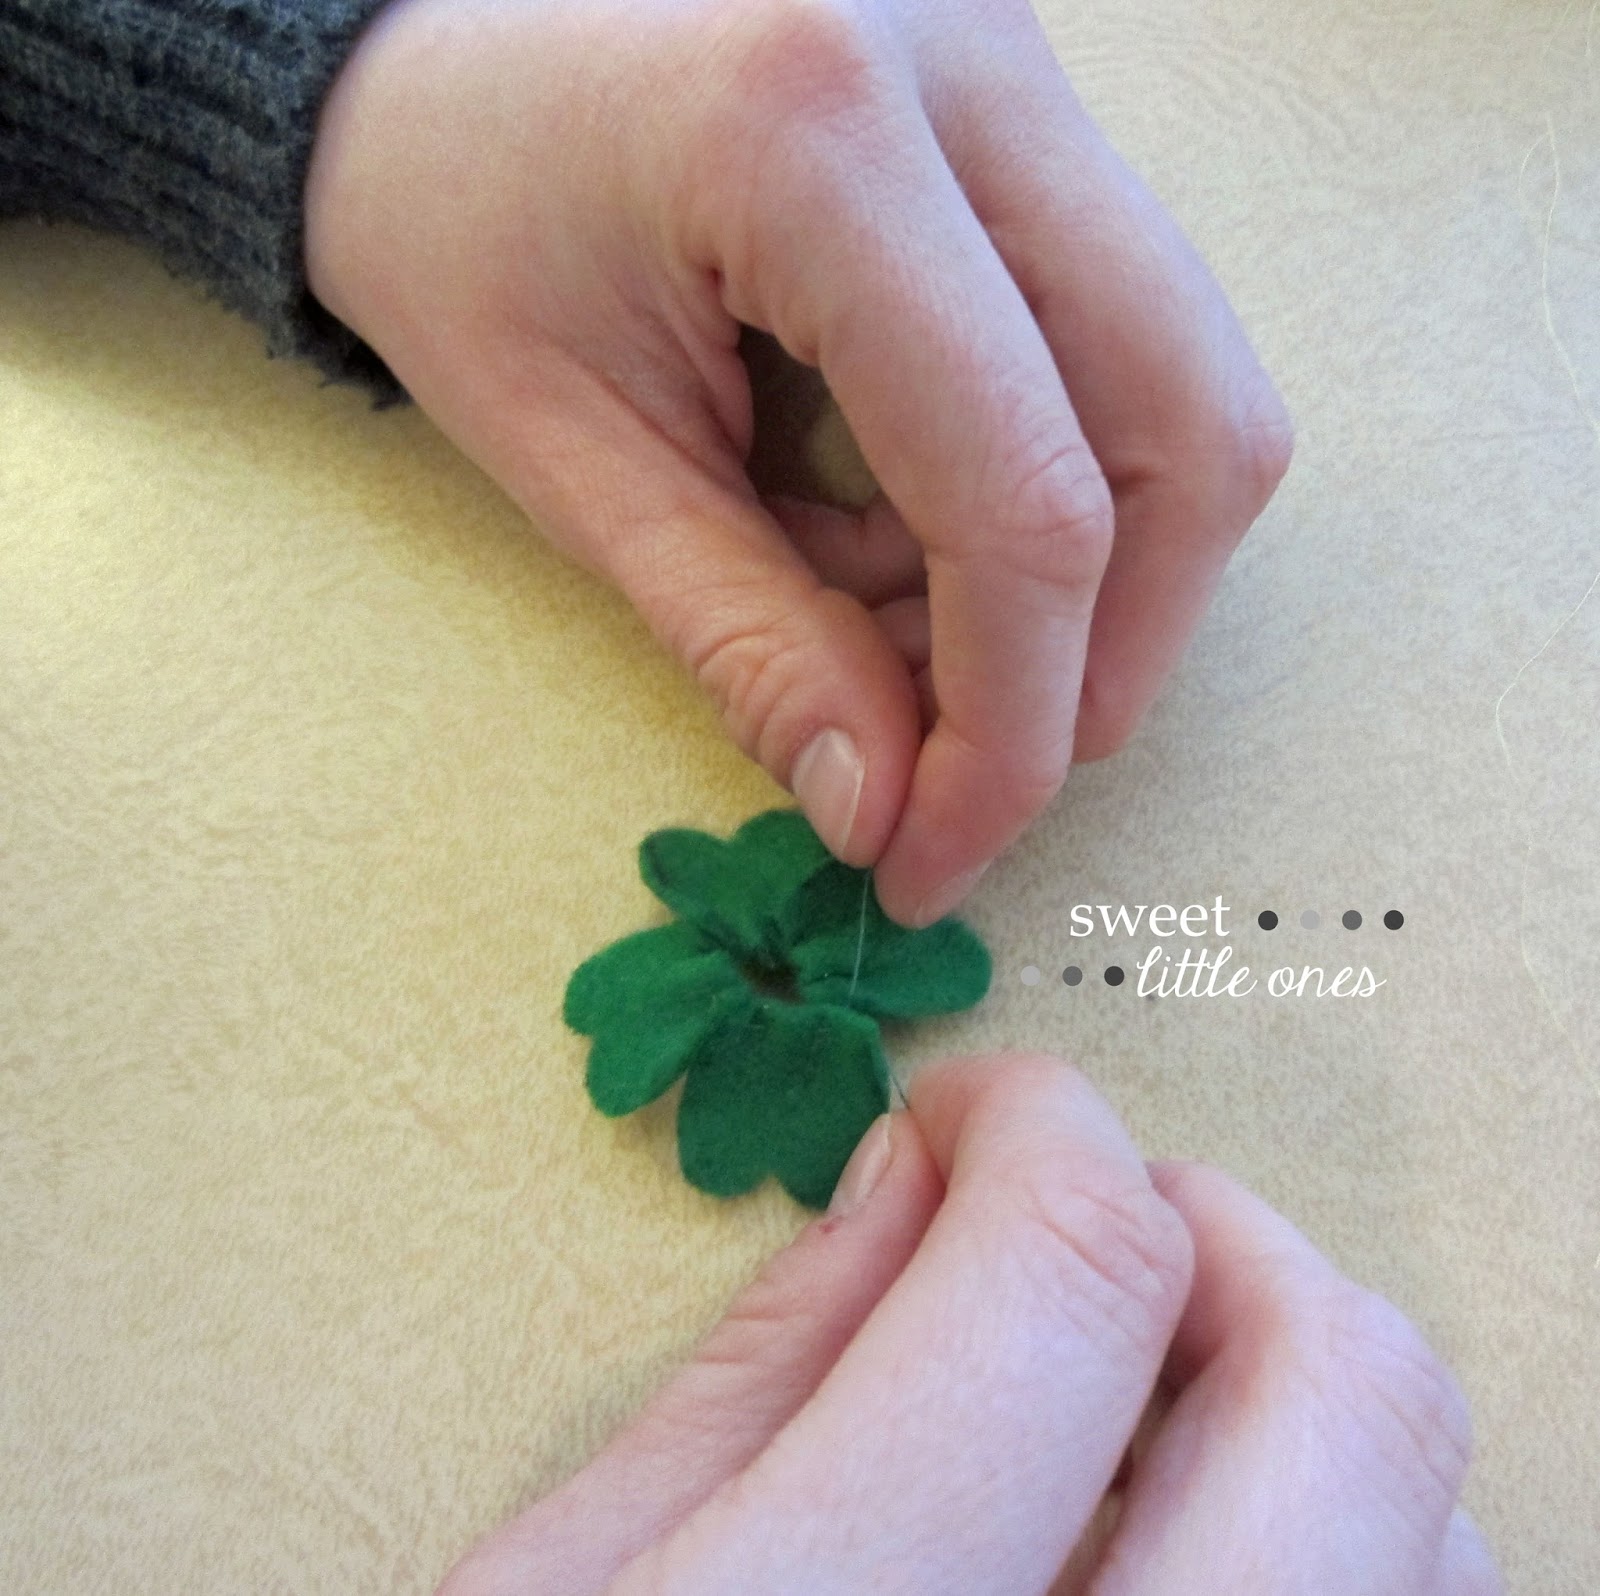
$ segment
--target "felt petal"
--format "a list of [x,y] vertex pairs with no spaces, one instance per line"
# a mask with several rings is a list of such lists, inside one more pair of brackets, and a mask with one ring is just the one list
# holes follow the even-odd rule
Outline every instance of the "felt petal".
[[772,964],[780,964],[788,938],[781,911],[798,886],[832,857],[799,810],[774,810],[751,817],[728,842],[689,828],[671,828],[650,834],[640,848],[640,870],[645,881],[663,902],[736,955]]
[[[902,927],[884,915],[874,890],[867,893],[863,914],[860,883],[827,880],[828,872],[819,872],[801,894],[816,929],[791,946],[787,957],[800,993],[808,1002],[846,1005],[878,1019],[904,1020],[967,1009],[987,994],[993,966],[986,947],[968,925],[950,916],[920,931]],[[846,913],[853,894],[854,913]]]
[[763,947],[762,912],[764,894],[760,877],[740,868],[726,841],[691,828],[669,828],[649,834],[640,846],[640,875],[662,903],[731,952],[749,955]]
[[742,867],[759,870],[765,882],[770,907],[775,913],[798,887],[834,858],[802,812],[793,808],[772,810],[756,815],[740,826],[729,844]]
[[574,1030],[594,1038],[585,1074],[589,1093],[597,1108],[611,1116],[628,1113],[659,1096],[676,1079],[715,1018],[717,1000],[732,992],[748,1000],[748,991],[732,959],[691,926],[675,923],[629,935],[605,948],[579,965],[569,980],[564,1001],[564,1020]]
[[849,1157],[870,1124],[888,1106],[888,1076],[877,1026],[867,1017],[839,1007],[758,1000],[744,1020],[722,1026],[703,1040],[692,1058],[678,1114],[679,1158],[686,1179],[709,1194],[731,1196],[751,1190],[770,1172],[800,1204],[824,1208]]
[[846,865],[830,856],[811,871],[804,880],[796,884],[783,907],[782,916],[786,947],[790,949],[821,934],[847,931],[853,943],[860,931],[864,895],[869,933],[875,920],[886,921],[871,885],[872,871]]

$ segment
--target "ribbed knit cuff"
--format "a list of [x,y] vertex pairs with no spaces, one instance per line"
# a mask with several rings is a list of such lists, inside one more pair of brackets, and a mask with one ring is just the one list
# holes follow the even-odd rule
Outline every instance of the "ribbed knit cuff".
[[262,326],[270,354],[307,357],[332,379],[363,383],[384,403],[405,396],[377,355],[315,301],[306,283],[303,256],[304,189],[318,110],[359,33],[385,0],[0,0],[0,214],[72,220],[152,245],[172,271],[206,285],[223,303]]

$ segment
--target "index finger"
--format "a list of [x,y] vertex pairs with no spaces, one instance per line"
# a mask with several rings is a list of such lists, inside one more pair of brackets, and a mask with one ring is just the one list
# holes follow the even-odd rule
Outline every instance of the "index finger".
[[761,169],[773,195],[726,280],[733,313],[770,328],[795,357],[820,367],[878,481],[926,552],[938,720],[920,752],[901,817],[877,866],[877,893],[886,911],[903,922],[928,923],[961,899],[975,878],[1055,796],[1068,772],[1093,603],[1113,538],[1113,503],[1047,344],[1026,302],[959,187],[914,92],[882,73],[833,74],[848,85],[846,111],[800,129]]

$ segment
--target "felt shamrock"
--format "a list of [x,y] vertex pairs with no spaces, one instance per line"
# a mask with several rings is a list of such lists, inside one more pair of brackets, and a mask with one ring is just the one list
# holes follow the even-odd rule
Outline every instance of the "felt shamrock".
[[771,1173],[803,1205],[823,1207],[859,1138],[888,1103],[888,1074],[878,1023],[970,1008],[986,993],[992,972],[987,950],[970,928],[950,917],[918,932],[902,928],[882,913],[868,872],[836,862],[798,810],[774,810],[751,818],[727,841],[690,828],[656,831],[640,845],[641,874],[678,920],[622,938],[584,961],[569,978],[563,1011],[568,1026],[593,1040],[587,1067],[587,1090],[601,1112],[620,1117],[649,1103],[686,1075],[677,1121],[680,1165],[688,1181],[708,1193],[729,1196],[749,1191]]

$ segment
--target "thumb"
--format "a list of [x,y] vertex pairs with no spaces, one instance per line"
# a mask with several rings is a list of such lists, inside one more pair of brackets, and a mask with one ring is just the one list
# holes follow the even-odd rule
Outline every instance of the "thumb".
[[909,1113],[882,1115],[868,1131],[842,1176],[830,1214],[811,1223],[738,1297],[692,1358],[600,1455],[564,1486],[497,1530],[451,1570],[437,1596],[502,1596],[529,1591],[578,1596],[601,1591],[639,1553],[672,1531],[763,1450],[807,1400],[913,1254],[943,1195],[943,1179]]
[[793,793],[830,851],[854,866],[870,865],[882,852],[904,806],[921,741],[921,713],[915,683],[901,652],[859,599],[824,582],[756,496],[731,453],[708,468],[623,403],[541,450],[525,474],[530,489],[518,498],[569,548],[620,588],[663,644],[689,668],[713,700],[736,744]]

